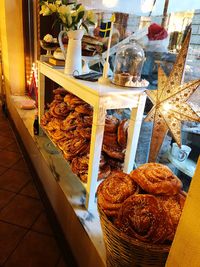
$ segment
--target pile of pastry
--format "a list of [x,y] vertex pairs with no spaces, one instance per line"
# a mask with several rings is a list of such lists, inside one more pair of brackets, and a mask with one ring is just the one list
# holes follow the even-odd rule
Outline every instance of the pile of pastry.
[[157,163],[147,163],[132,171],[129,175],[122,172],[114,172],[105,180],[100,184],[97,191],[98,203],[99,208],[103,211],[115,226],[122,232],[129,236],[144,242],[158,244],[170,244],[174,237],[184,204],[186,196],[185,192],[182,191],[182,183],[167,166]]
[[[90,144],[93,114],[93,108],[88,104],[79,98],[63,89],[64,88],[59,88],[54,91],[54,99],[49,106],[49,110],[45,113],[41,120],[41,125],[47,132],[56,145],[62,150],[64,158],[71,164],[72,171],[79,176],[83,182],[87,182],[88,173],[89,155]],[[105,126],[101,158],[99,168],[99,174],[98,179],[104,179],[110,174],[112,170],[122,170],[127,140],[128,121],[124,120],[120,121],[113,116],[106,116]]]

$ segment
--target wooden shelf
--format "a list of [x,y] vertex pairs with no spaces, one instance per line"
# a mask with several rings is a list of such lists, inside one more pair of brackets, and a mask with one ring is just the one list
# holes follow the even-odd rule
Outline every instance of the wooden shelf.
[[88,180],[85,186],[86,190],[86,206],[89,210],[93,209],[94,205],[98,173],[103,137],[106,112],[109,109],[116,109],[131,108],[131,114],[128,132],[128,139],[124,164],[124,172],[129,173],[133,168],[141,124],[142,122],[144,108],[146,100],[146,95],[144,92],[145,88],[134,88],[118,87],[111,83],[107,85],[103,85],[96,82],[91,82],[79,80],[65,74],[63,69],[53,69],[43,62],[38,62],[38,75],[39,79],[38,100],[39,122],[44,112],[45,79],[45,76],[52,80],[71,93],[82,99],[93,107],[93,119],[91,140],[90,147],[89,167],[88,172]]

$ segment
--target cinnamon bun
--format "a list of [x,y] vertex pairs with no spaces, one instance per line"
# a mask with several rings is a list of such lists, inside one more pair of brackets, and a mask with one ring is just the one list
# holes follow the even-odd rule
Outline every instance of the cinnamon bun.
[[162,195],[156,196],[156,197],[163,206],[170,219],[172,223],[172,226],[170,235],[168,236],[168,240],[173,241],[173,240],[180,218],[184,205],[186,197],[182,194],[181,193],[176,195],[170,196],[166,196]]
[[130,195],[135,194],[138,192],[139,188],[137,184],[126,174],[122,172],[114,172],[105,180],[99,185],[97,190],[98,204],[103,211],[104,211],[106,215],[114,217],[117,217],[122,204]]
[[146,194],[138,194],[136,195],[132,195],[124,201],[119,211],[118,217],[116,221],[116,225],[120,230],[128,235],[144,242],[161,243],[165,242],[171,231],[171,225],[170,220],[161,203],[155,196]]
[[157,163],[146,163],[130,173],[130,175],[135,182],[138,183],[143,190],[149,193],[156,194],[174,195],[180,192],[180,191],[182,187],[182,182],[173,173],[167,166]]

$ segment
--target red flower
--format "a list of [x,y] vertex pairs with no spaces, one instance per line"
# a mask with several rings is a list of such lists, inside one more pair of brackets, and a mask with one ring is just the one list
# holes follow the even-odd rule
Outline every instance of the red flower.
[[149,40],[161,40],[165,39],[168,35],[167,31],[164,29],[165,28],[155,23],[154,23],[150,25],[148,29],[148,33],[147,35]]

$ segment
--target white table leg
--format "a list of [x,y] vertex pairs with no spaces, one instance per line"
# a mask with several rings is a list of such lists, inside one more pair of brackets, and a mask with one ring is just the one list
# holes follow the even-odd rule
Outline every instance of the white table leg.
[[103,109],[98,107],[94,107],[93,118],[92,133],[91,137],[90,150],[89,165],[88,174],[88,178],[86,190],[86,208],[91,211],[94,207],[95,197],[96,192],[97,182],[99,167],[102,145],[104,130],[106,112],[107,111]]
[[[41,119],[44,113],[45,101],[45,77],[39,70],[38,73],[38,81],[39,79],[38,88],[38,110],[39,122],[39,126],[41,123]],[[40,127],[39,135],[43,135],[43,133]]]
[[138,142],[143,116],[146,99],[146,95],[144,94],[139,97],[138,105],[137,107],[132,109],[131,113],[130,122],[128,130],[128,139],[126,152],[125,156],[124,167],[123,171],[126,173],[130,173],[133,169],[133,165],[134,167],[136,153]]

